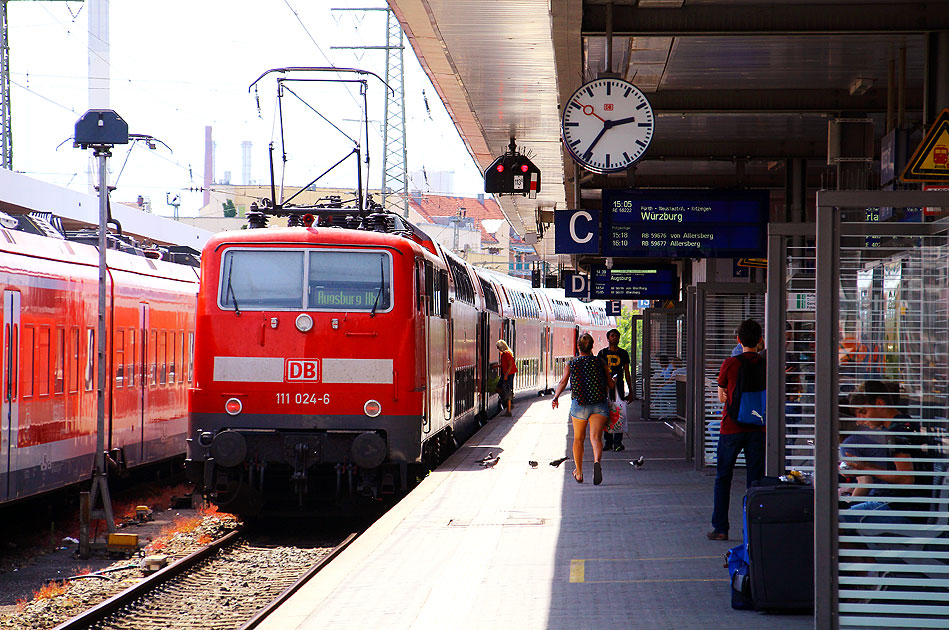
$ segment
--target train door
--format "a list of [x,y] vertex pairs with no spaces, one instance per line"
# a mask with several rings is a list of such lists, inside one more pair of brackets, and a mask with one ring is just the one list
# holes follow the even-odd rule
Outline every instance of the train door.
[[0,459],[0,499],[5,500],[15,497],[16,491],[13,476],[16,465],[16,452],[18,415],[17,377],[19,370],[19,341],[21,296],[19,292],[6,290],[4,294],[3,305],[3,317],[2,400],[2,420],[0,420]]
[[137,366],[135,371],[139,379],[139,395],[137,400],[138,412],[131,415],[139,425],[138,430],[139,442],[138,446],[139,456],[139,461],[145,461],[146,454],[145,439],[145,428],[149,418],[149,386],[148,355],[153,350],[149,347],[150,313],[149,303],[140,303],[139,320],[139,349],[136,360]]
[[538,376],[538,387],[539,391],[546,393],[549,388],[548,376],[549,370],[548,361],[549,363],[549,351],[547,343],[549,335],[549,327],[543,323],[540,334],[540,354],[539,367],[540,373]]
[[489,317],[487,312],[480,312],[479,316],[477,330],[477,369],[480,377],[479,394],[479,415],[481,415],[486,419],[489,392],[488,387],[491,376],[490,371],[491,345],[490,326]]
[[450,334],[448,314],[448,281],[446,272],[435,269],[431,263],[425,262],[427,290],[432,297],[426,325],[427,365],[427,399],[428,413],[424,429],[425,433],[436,432],[446,425],[451,413],[450,390],[448,385],[453,367],[450,363]]

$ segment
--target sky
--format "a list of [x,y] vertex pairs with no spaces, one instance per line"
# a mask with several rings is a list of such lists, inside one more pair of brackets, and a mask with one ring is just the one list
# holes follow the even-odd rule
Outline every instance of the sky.
[[[215,181],[230,170],[232,183],[242,183],[241,142],[252,141],[251,176],[255,183],[269,183],[268,144],[273,140],[279,186],[281,153],[275,75],[266,76],[250,94],[247,87],[267,69],[292,66],[332,66],[364,69],[385,77],[385,52],[334,50],[332,46],[385,45],[385,12],[332,11],[331,7],[385,7],[384,1],[330,0],[213,0],[149,2],[126,0],[110,2],[111,74],[110,106],[128,123],[130,133],[149,134],[167,145],[151,150],[141,143],[115,148],[109,169],[114,201],[134,201],[139,194],[150,199],[155,214],[172,215],[165,199],[180,196],[180,216],[196,216],[202,200],[205,126],[211,125],[216,146]],[[88,108],[88,7],[83,2],[9,2],[13,169],[33,178],[88,193],[90,152],[71,147],[75,123]],[[288,93],[282,100],[287,157],[286,185],[304,185],[345,156],[354,143],[311,110],[311,106],[352,139],[361,138],[363,103],[356,86],[325,82],[299,82],[290,86],[307,105]],[[454,191],[431,189],[426,192],[474,196],[483,191],[483,180],[435,91],[405,38],[405,95],[408,171],[454,171]],[[381,183],[384,87],[379,80],[368,79],[370,186],[377,189]],[[316,185],[355,188],[355,163],[352,157]]]

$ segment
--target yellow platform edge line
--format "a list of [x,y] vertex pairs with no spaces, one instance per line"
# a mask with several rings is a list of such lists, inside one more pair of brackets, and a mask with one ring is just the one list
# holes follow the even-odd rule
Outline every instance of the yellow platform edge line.
[[573,559],[570,564],[570,572],[569,583],[583,583],[585,580],[585,560],[581,559]]

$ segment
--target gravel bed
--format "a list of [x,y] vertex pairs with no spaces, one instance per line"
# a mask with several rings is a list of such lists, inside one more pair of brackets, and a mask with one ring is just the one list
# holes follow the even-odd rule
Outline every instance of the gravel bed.
[[[52,628],[111,597],[142,579],[145,575],[138,565],[138,558],[120,560],[109,564],[109,568],[135,564],[135,567],[109,573],[107,579],[97,578],[86,578],[57,583],[62,592],[49,597],[38,598],[15,607],[9,607],[0,618],[0,628],[13,628],[27,630],[43,630]],[[167,555],[171,562],[188,554],[235,529],[239,525],[235,519],[213,515],[201,517],[199,524],[189,531],[179,531],[159,545],[152,545],[162,548],[147,551]],[[100,566],[93,562],[85,562],[92,570],[99,570]],[[37,578],[36,590],[42,585],[42,578]]]
[[101,630],[150,630],[184,628],[200,628],[208,630],[233,630],[238,628],[295,581],[308,569],[331,551],[333,547],[302,548],[295,546],[265,546],[245,541],[233,547],[219,551],[217,555],[182,577],[160,588],[158,592],[127,608],[119,619],[108,619],[95,626]]

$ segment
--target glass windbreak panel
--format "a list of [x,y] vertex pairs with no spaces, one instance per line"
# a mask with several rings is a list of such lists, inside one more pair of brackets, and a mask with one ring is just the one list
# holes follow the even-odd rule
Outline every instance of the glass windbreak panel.
[[307,308],[317,310],[356,311],[360,310],[376,312],[387,311],[391,306],[390,257],[382,252],[344,251],[327,251],[315,250],[309,252],[308,291]]
[[229,250],[225,254],[223,263],[219,299],[222,308],[240,310],[265,309],[301,309],[303,305],[303,291],[304,253],[299,251],[250,250]]
[[843,236],[840,243],[838,375],[840,400],[838,573],[840,628],[945,628],[949,623],[949,365],[949,242],[945,235],[909,237],[894,230],[893,235]]

